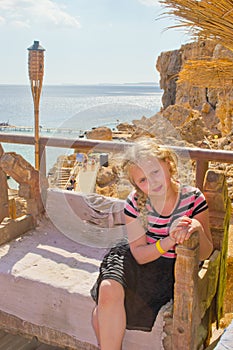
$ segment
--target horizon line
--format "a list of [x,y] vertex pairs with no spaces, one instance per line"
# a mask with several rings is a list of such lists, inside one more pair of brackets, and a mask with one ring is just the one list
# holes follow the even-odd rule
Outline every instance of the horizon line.
[[[112,83],[73,83],[44,83],[43,86],[89,86],[98,85],[102,86],[117,85],[159,85],[159,83],[155,81],[147,82],[132,82],[116,83],[112,82]],[[30,88],[30,80],[29,83],[0,83],[0,86],[29,86]]]

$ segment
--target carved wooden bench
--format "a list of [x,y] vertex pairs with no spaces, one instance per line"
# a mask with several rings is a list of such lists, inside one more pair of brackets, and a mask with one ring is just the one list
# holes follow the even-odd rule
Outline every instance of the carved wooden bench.
[[[0,247],[0,328],[13,333],[20,333],[30,337],[36,336],[40,341],[70,349],[96,349],[96,341],[91,325],[91,312],[94,305],[89,292],[98,274],[98,267],[107,248],[115,241],[126,235],[122,210],[124,202],[95,195],[86,196],[68,191],[48,190],[47,211],[48,219],[43,219],[38,227],[15,240]],[[178,350],[195,350],[205,348],[211,333],[211,323],[222,317],[222,310],[225,280],[227,237],[230,214],[230,205],[224,175],[219,172],[208,170],[204,188],[210,210],[211,229],[215,249],[209,260],[199,270],[198,251],[198,238],[194,235],[185,245],[177,247],[176,276],[174,305],[168,304],[163,307],[159,314],[152,332],[126,331],[123,350]]]

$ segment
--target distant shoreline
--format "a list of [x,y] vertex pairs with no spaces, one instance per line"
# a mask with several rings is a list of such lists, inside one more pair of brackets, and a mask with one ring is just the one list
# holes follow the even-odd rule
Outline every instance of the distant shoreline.
[[[52,84],[44,83],[42,88],[47,86],[58,87],[73,87],[78,86],[76,87],[87,86],[112,86],[156,86],[154,87],[160,88],[159,83],[157,82],[128,82],[124,83],[86,83],[88,84],[82,83],[78,84],[72,83],[68,83]],[[4,87],[7,86],[16,86],[29,87],[30,89],[30,81],[27,82],[29,83],[24,83],[20,84],[16,83],[0,83],[0,86]]]

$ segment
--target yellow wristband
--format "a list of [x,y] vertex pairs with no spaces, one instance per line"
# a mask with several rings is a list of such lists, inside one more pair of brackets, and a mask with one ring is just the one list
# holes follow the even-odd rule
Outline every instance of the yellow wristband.
[[163,254],[167,252],[161,247],[160,240],[157,240],[156,244],[155,244],[157,249],[159,252],[159,253],[163,255]]

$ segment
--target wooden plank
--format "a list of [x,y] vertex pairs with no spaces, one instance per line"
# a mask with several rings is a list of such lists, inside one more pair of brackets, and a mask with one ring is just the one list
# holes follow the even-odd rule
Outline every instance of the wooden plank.
[[55,346],[53,346],[39,342],[37,338],[34,337],[29,339],[24,337],[20,335],[8,333],[3,331],[4,330],[0,330],[0,350],[62,350],[62,348]]
[[203,318],[206,311],[210,306],[214,297],[215,296],[217,291],[219,274],[220,266],[220,252],[217,250],[215,250],[208,261],[207,259],[199,272],[198,277],[199,275],[198,282],[198,291],[200,303],[199,302],[200,312],[201,318]]

